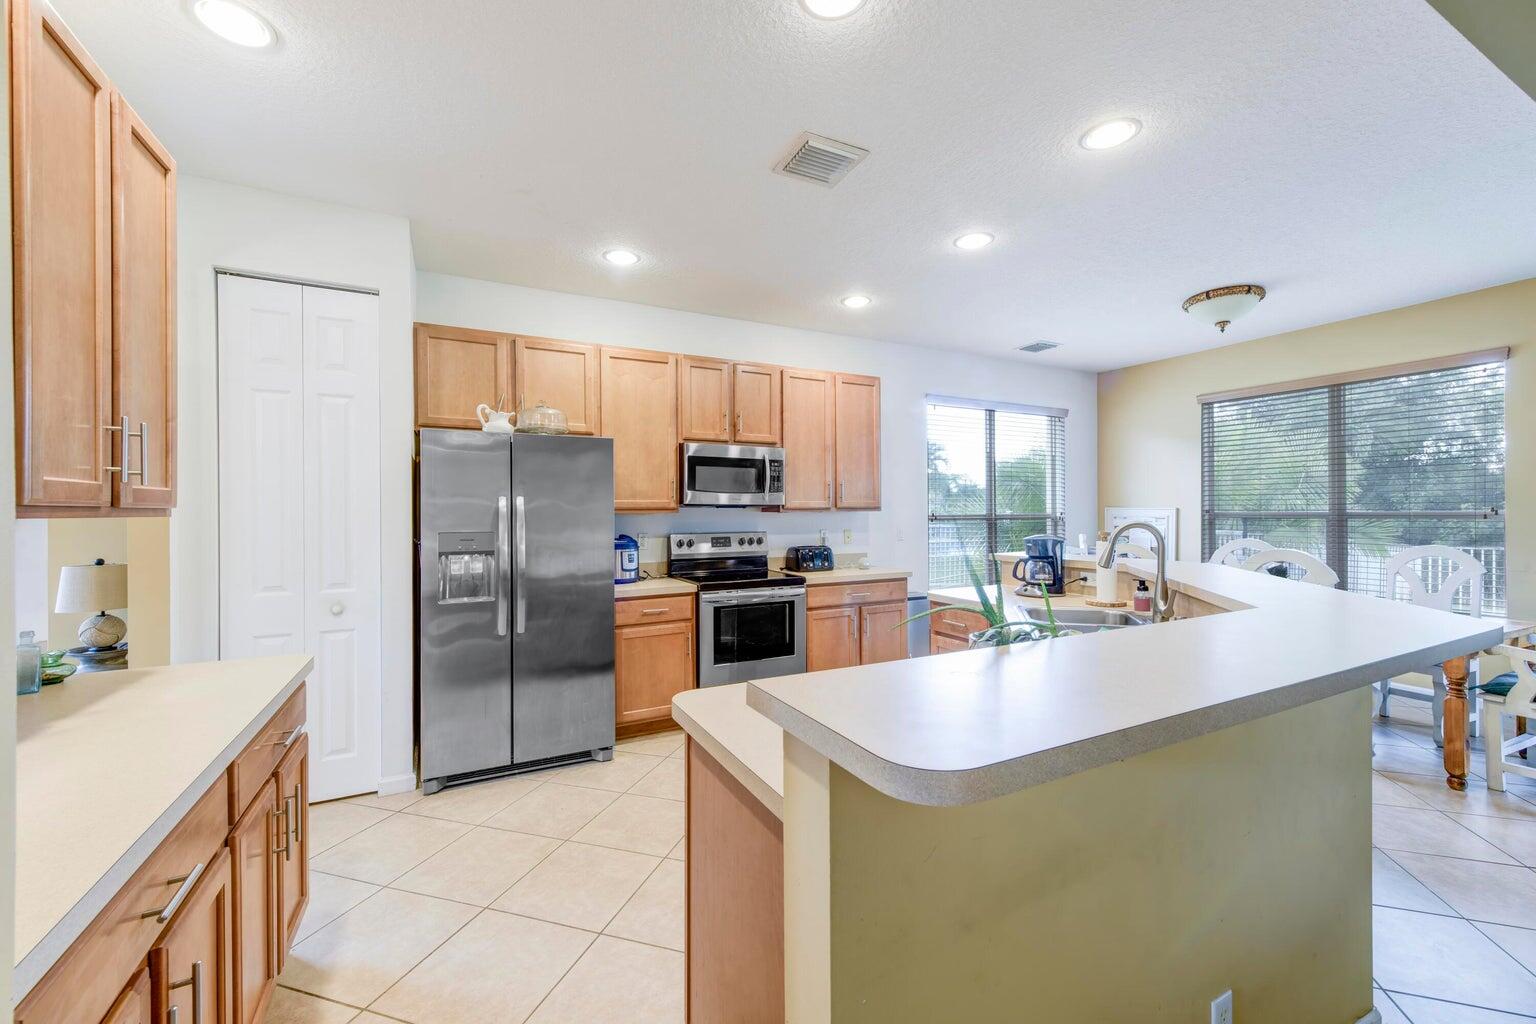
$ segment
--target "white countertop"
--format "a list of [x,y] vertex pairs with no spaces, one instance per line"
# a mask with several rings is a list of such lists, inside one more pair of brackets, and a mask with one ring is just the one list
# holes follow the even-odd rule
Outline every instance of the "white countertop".
[[[1167,568],[1172,585],[1230,612],[1109,632],[765,680],[748,684],[747,704],[882,793],[917,804],[952,805],[982,801],[1307,703],[1497,643],[1503,634],[1499,620],[1478,620],[1227,567],[1177,561]],[[1151,578],[1152,562],[1121,562],[1120,571]]]
[[691,595],[698,589],[692,582],[662,576],[624,584],[615,584],[615,598],[620,599]]
[[696,688],[673,697],[673,717],[681,727],[777,817],[783,818],[783,750],[782,729],[747,706],[745,700],[747,683]]
[[271,657],[75,675],[65,682],[17,699],[16,889],[14,1000],[20,1002],[308,675],[314,662],[304,655]]

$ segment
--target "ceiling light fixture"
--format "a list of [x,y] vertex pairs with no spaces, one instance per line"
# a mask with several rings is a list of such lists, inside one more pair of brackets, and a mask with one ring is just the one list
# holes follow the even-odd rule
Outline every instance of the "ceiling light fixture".
[[606,261],[616,266],[627,267],[633,266],[640,262],[640,256],[631,250],[620,248],[606,250],[602,255]]
[[1121,145],[1137,135],[1141,129],[1140,123],[1133,119],[1116,119],[1099,125],[1091,129],[1080,138],[1080,146],[1089,150],[1105,150]]
[[1265,298],[1266,291],[1263,287],[1251,284],[1241,284],[1210,289],[1192,296],[1183,302],[1183,310],[1202,322],[1218,328],[1223,334],[1230,323],[1251,311]]
[[994,235],[986,232],[977,231],[963,234],[955,239],[953,243],[956,248],[968,251],[973,251],[986,247],[995,240]]
[[850,15],[863,5],[864,0],[801,0],[802,4],[807,11],[814,16],[826,20],[836,20]]
[[262,17],[243,5],[232,0],[196,0],[191,10],[203,26],[225,40],[246,48],[262,48],[270,45],[275,41],[276,35],[270,24]]
[[869,296],[858,294],[852,294],[843,297],[840,301],[843,306],[849,309],[862,309],[870,305],[872,300]]

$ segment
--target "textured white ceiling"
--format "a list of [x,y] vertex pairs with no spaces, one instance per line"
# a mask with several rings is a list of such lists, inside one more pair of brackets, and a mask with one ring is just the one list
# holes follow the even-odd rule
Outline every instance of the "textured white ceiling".
[[[199,29],[183,0],[55,0],[55,5],[190,173],[409,216],[421,269],[869,337],[997,354],[1042,337],[1062,344],[1038,362],[1087,368],[1119,366],[1343,318],[1536,275],[1536,105],[1421,0],[1138,0],[872,0],[846,21],[813,20],[791,0],[252,0],[282,35],[277,50],[242,52]],[[788,142],[804,129],[857,143],[873,154],[832,191],[770,173]],[[1180,312],[1185,296],[1208,287],[1252,280],[1270,297],[1223,338]],[[1114,115],[1140,118],[1145,131],[1122,149],[1090,154],[1075,143],[1085,129]],[[949,242],[972,227],[999,236],[989,250],[960,254]],[[597,257],[615,244],[643,252],[643,266],[619,272]],[[877,300],[856,314],[835,301],[853,290]]]

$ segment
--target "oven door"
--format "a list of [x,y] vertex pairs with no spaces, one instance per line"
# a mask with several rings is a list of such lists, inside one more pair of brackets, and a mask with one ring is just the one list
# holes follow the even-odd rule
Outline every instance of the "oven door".
[[758,506],[783,504],[783,450],[756,446],[687,443],[683,445],[682,458],[683,489],[681,504],[708,506]]
[[700,686],[717,685],[805,672],[806,668],[805,631],[805,591],[803,587],[711,592],[700,593],[700,611],[698,669]]

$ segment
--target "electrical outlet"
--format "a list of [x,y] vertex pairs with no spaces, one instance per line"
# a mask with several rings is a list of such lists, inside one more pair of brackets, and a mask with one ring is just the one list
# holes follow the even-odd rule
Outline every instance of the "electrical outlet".
[[852,543],[853,539],[853,531],[850,529],[843,529],[843,541],[846,545]]
[[1234,1024],[1233,1003],[1232,991],[1228,990],[1212,1001],[1211,1006],[1210,1018],[1211,1024]]
[[819,530],[819,544],[822,546],[826,546],[828,542],[828,533],[825,529]]

